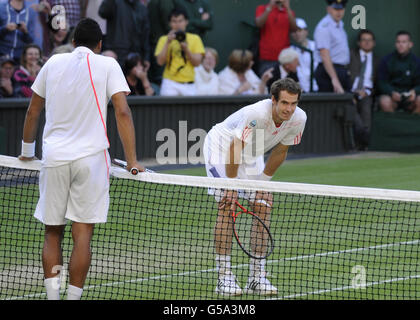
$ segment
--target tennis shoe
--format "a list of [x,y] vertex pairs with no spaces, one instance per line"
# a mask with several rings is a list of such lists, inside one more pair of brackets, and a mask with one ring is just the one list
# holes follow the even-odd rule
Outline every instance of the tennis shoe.
[[237,296],[243,294],[242,290],[239,286],[233,273],[230,272],[226,274],[221,276],[219,274],[219,277],[215,291],[217,294],[225,296]]
[[277,295],[278,293],[278,289],[270,283],[270,282],[265,276],[261,276],[259,277],[253,277],[249,278],[246,286],[244,290],[248,294],[255,294],[268,296],[269,295]]

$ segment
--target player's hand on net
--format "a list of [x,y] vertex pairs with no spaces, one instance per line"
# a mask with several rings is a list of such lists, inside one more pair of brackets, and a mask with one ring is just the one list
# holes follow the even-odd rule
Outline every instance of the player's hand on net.
[[273,194],[269,192],[263,191],[257,191],[256,194],[255,198],[255,202],[258,206],[258,204],[263,205],[270,207],[272,207],[273,203]]
[[134,176],[135,175],[140,172],[145,172],[145,167],[140,164],[140,163],[136,161],[134,162],[127,162],[127,166],[126,167],[127,171],[131,172]]
[[37,160],[39,159],[35,156],[31,157],[26,157],[21,155],[17,158],[22,161],[28,161]]
[[223,196],[220,202],[219,203],[219,209],[223,209],[229,207],[230,207],[230,211],[236,211],[236,203],[238,199],[238,195],[237,191],[233,190],[224,190],[223,192]]

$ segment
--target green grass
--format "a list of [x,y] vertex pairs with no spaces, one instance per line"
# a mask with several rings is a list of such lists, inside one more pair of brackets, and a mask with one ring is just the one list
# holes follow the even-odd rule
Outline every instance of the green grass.
[[[335,157],[315,158],[299,160],[286,160],[284,164],[278,169],[272,181],[335,185],[381,188],[415,190],[420,192],[420,155],[416,154],[414,155],[387,155],[351,157]],[[187,175],[206,176],[205,168],[194,168],[192,169],[185,169],[164,171],[167,173]]]
[[[277,246],[267,262],[270,281],[280,289],[277,298],[308,299],[419,299],[420,272],[419,243],[414,241],[420,239],[420,206],[385,201],[342,199],[276,194],[273,212],[270,229]],[[175,186],[153,185],[135,182],[119,180],[113,183],[111,195],[112,201],[107,224],[96,225],[92,247],[93,258],[83,297],[89,299],[219,299],[214,293],[217,278],[214,262],[213,229],[215,220],[216,204],[204,188],[182,188]],[[21,194],[22,186],[14,188],[0,187],[0,299],[13,297],[45,299],[42,279],[41,252],[44,227],[32,217],[38,193],[34,185]],[[309,183],[420,190],[420,155],[400,156],[353,158],[323,158],[287,161],[278,171],[274,180]],[[245,286],[249,272],[248,259],[235,243],[232,255],[232,265],[241,287]],[[355,289],[350,286],[355,275],[351,270],[356,266],[363,266],[366,271],[367,288]],[[64,242],[64,260],[68,261],[71,250],[70,226],[68,225]],[[171,171],[177,174],[206,175],[203,168]],[[257,296],[245,295],[235,299],[261,299]]]

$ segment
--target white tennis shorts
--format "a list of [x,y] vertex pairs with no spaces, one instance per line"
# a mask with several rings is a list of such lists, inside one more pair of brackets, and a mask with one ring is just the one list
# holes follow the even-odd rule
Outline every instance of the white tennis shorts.
[[[227,178],[226,171],[226,166],[224,163],[220,163],[219,158],[214,151],[213,153],[208,143],[208,139],[206,139],[203,150],[205,161],[206,172],[208,177],[221,178]],[[238,178],[248,180],[258,180],[265,167],[264,158],[263,154],[255,159],[255,162],[250,163],[244,162],[239,165],[238,170]],[[238,190],[238,197],[251,201],[255,201],[255,191]],[[224,191],[220,189],[210,188],[208,190],[208,194],[214,196],[218,203],[222,198]]]
[[57,167],[51,167],[41,168],[39,182],[40,197],[36,209],[34,217],[46,225],[65,225],[67,220],[76,222],[93,224],[106,222],[109,205],[109,174],[110,158],[107,150],[102,152],[76,160],[70,163]]

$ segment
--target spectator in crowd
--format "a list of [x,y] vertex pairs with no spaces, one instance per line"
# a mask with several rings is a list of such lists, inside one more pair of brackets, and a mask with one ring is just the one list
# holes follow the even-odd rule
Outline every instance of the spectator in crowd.
[[195,68],[195,80],[197,95],[218,95],[219,85],[219,79],[217,74],[214,70],[218,62],[219,57],[217,51],[213,48],[205,47],[205,55],[203,61],[201,65]]
[[228,66],[225,67],[219,74],[219,94],[226,95],[266,94],[268,93],[266,85],[270,78],[271,80],[273,68],[271,68],[265,71],[261,79],[256,75],[252,69],[253,61],[253,54],[248,50],[244,50],[236,49],[230,54]]
[[34,44],[30,44],[25,47],[22,54],[21,59],[20,67],[14,72],[13,78],[16,84],[17,88],[17,92],[19,96],[26,97],[32,97],[32,92],[31,87],[37,75],[41,68],[42,64],[42,52],[40,47]]
[[176,8],[169,14],[169,22],[171,30],[168,34],[160,38],[156,47],[155,54],[158,65],[165,66],[160,94],[164,96],[187,96],[196,95],[196,90],[194,82],[195,78],[195,73],[194,68],[200,65],[205,53],[204,47],[201,38],[195,34],[185,32],[188,24],[188,16],[184,9]]
[[[32,9],[37,12],[39,25],[36,25],[36,29],[42,29],[40,30],[42,41],[36,41],[36,35],[33,43],[34,43],[41,47],[45,58],[47,58],[50,56],[53,49],[52,46],[52,38],[51,31],[52,29],[51,24],[51,20],[53,16],[51,12],[52,11],[50,3],[46,0],[34,0],[31,6]],[[65,23],[63,23],[63,29],[66,29]]]
[[[42,50],[45,58],[48,58],[57,52],[56,48],[69,44],[72,37],[72,29],[67,21],[66,15],[63,15],[63,13],[59,7],[52,7],[52,1],[48,0],[42,0],[37,4],[33,4],[32,6],[34,10],[38,12],[39,17],[41,21],[43,33]],[[62,53],[62,48],[57,50]]]
[[24,0],[10,0],[0,4],[0,55],[9,55],[18,64],[24,47],[24,46],[33,42],[33,34],[36,17],[36,13],[26,4]]
[[110,50],[106,50],[102,52],[102,55],[105,56],[111,57],[115,59],[116,61],[117,59],[117,55],[114,51]]
[[54,10],[54,6],[61,5],[59,6],[64,6],[65,12],[66,23],[66,27],[70,30],[74,29],[81,19],[81,9],[80,0],[48,0],[50,7],[51,8],[50,13],[59,13],[59,10]]
[[[156,48],[157,43],[160,37],[164,35],[167,35],[170,30],[170,27],[168,23],[168,18],[171,12],[174,8],[173,0],[150,0],[148,7],[150,26],[150,44],[151,48]],[[157,65],[156,57],[152,56],[151,59],[151,65],[149,74],[152,81],[156,83],[161,84],[162,80],[162,75],[164,71],[164,67]]]
[[44,53],[47,57],[51,56],[54,49],[60,46],[64,45],[69,44],[69,43],[71,39],[71,34],[67,28],[62,28],[56,29],[51,27],[51,24],[49,24],[49,28],[48,37],[49,38],[45,39],[45,43],[44,47],[45,51]]
[[106,41],[104,38],[106,38],[106,20],[99,16],[99,8],[102,2],[102,0],[80,0],[81,2],[81,17],[84,18],[90,18],[96,21],[100,27],[103,35],[103,39],[104,44]]
[[378,90],[380,94],[379,102],[381,110],[385,112],[394,112],[399,109],[418,114],[420,114],[420,59],[414,55],[411,51],[413,44],[412,38],[410,33],[406,31],[401,31],[397,33],[395,46],[397,50],[384,57],[380,64],[378,72]]
[[[318,91],[318,87],[316,81],[314,77],[314,73],[318,65],[318,61],[315,54],[316,48],[315,41],[308,39],[308,28],[306,22],[301,18],[296,18],[296,22],[298,29],[292,33],[292,38],[298,44],[291,47],[298,52],[299,56],[299,65],[297,68],[297,72],[299,80],[299,83],[304,93],[305,92],[314,92]],[[311,80],[311,53],[303,49],[306,49],[312,51],[313,66],[312,71],[313,80],[312,85],[312,91],[310,86]],[[300,47],[296,46],[299,45]]]
[[315,76],[320,92],[328,92],[343,93],[350,90],[350,81],[347,67],[350,61],[350,53],[347,35],[342,20],[345,14],[345,7],[347,0],[327,0],[327,15],[317,24],[314,34],[314,38],[316,45],[317,60],[321,62],[316,69]]
[[100,6],[99,11],[99,15],[107,21],[107,36],[104,48],[112,50],[117,54],[119,62],[122,66],[126,57],[130,52],[137,52],[140,56],[144,57],[144,63],[148,71],[150,64],[150,45],[149,40],[150,26],[147,8],[139,0],[123,0],[119,1],[113,0],[104,0]]
[[371,31],[366,29],[360,31],[358,35],[358,45],[356,49],[351,50],[350,63],[349,67],[352,87],[352,91],[355,96],[355,100],[357,111],[355,121],[355,139],[359,149],[366,150],[368,146],[371,127],[371,118],[374,92],[377,69],[379,63],[378,59],[373,52],[375,45],[375,34]]
[[297,30],[294,14],[290,7],[290,0],[270,0],[268,4],[258,6],[256,9],[256,16],[255,21],[256,25],[260,30],[258,69],[258,75],[261,77],[264,72],[268,69],[276,66],[280,52],[284,49],[290,47],[289,33]]
[[34,29],[31,35],[33,36],[33,43],[38,45],[41,48],[43,48],[43,28],[42,21],[43,17],[39,10],[42,6],[41,2],[46,2],[46,0],[25,0],[25,2],[30,9],[36,12],[34,21]]
[[298,74],[297,72],[299,64],[299,53],[291,47],[289,48],[283,49],[279,56],[278,60],[278,64],[272,72],[272,77],[267,83],[268,90],[270,90],[272,83],[280,79],[289,78],[293,79],[295,82],[299,82]]
[[15,64],[14,60],[8,56],[3,56],[5,57],[0,58],[0,67],[1,65],[0,74],[0,98],[18,97],[18,95],[13,77],[14,70]]
[[208,0],[173,0],[175,7],[183,8],[186,12],[189,18],[189,22],[187,28],[187,32],[197,34],[203,39],[208,31],[212,30],[213,26],[213,13]]
[[124,73],[131,92],[130,91],[130,95],[142,95],[151,96],[155,95],[155,91],[150,82],[148,78],[148,75],[144,65],[143,60],[138,53],[129,53],[124,63]]

